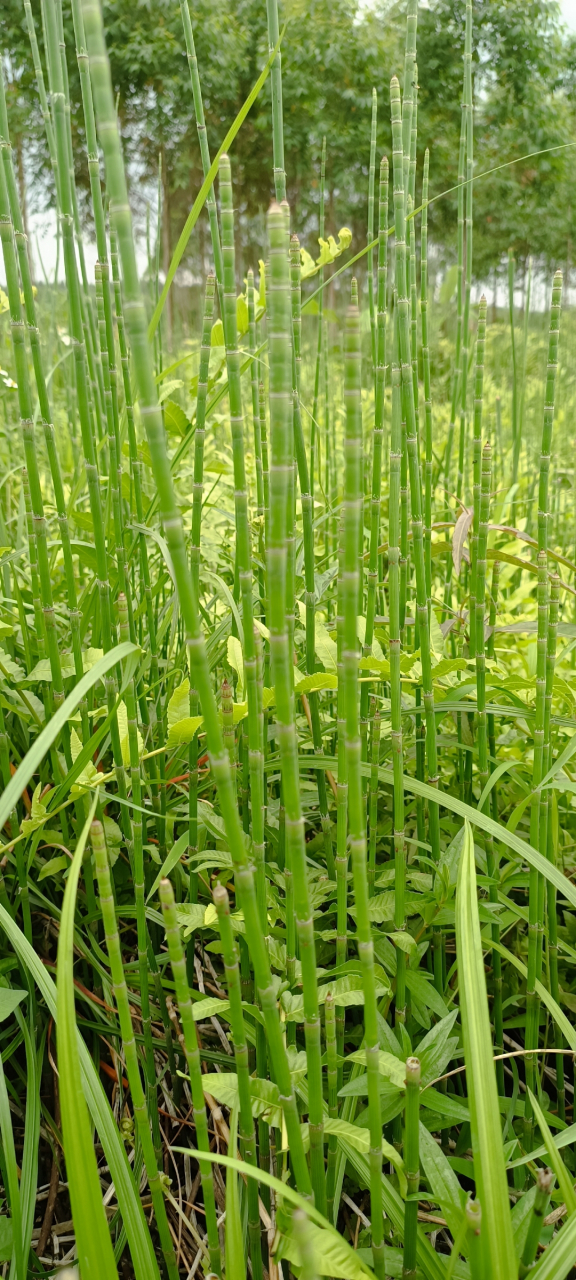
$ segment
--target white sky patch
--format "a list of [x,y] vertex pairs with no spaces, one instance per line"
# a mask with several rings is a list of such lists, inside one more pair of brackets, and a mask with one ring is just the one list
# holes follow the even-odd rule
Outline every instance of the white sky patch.
[[561,0],[561,10],[564,21],[569,29],[576,32],[576,0]]

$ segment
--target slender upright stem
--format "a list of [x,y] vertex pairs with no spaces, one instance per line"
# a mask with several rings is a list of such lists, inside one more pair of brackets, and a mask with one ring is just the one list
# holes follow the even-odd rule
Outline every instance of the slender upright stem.
[[358,686],[358,659],[356,625],[359,569],[358,556],[358,534],[363,505],[362,484],[362,432],[360,319],[357,307],[349,306],[346,322],[344,391],[346,411],[345,460],[345,492],[342,517],[343,531],[342,592],[343,622],[342,666],[345,708],[345,734],[349,805],[349,836],[357,917],[358,954],[361,963],[364,995],[364,1023],[368,1086],[370,1142],[369,1156],[373,1261],[376,1277],[385,1277],[382,1205],[382,1134],[378,1060],[379,1048],[373,942],[368,908],[369,896],[366,857],[365,803],[362,790]]

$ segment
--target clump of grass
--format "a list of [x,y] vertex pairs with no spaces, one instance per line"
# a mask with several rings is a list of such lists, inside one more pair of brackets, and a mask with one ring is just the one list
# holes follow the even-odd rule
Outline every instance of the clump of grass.
[[[74,175],[66,42],[60,0],[44,0],[42,30],[24,7],[53,169],[66,284],[34,290],[0,79],[0,217],[11,363],[5,386],[0,499],[0,832],[0,1264],[16,1280],[71,1264],[87,1277],[306,1277],[567,1277],[576,1241],[573,1099],[574,911],[575,517],[559,499],[575,395],[559,346],[562,276],[553,277],[547,336],[526,307],[521,360],[516,357],[517,316],[491,322],[485,298],[473,306],[473,4],[465,5],[456,282],[448,386],[438,356],[443,315],[428,282],[428,211],[435,155],[418,153],[417,2],[409,0],[403,78],[390,82],[392,156],[379,156],[378,95],[366,122],[367,244],[336,266],[351,236],[326,224],[327,139],[320,157],[320,254],[305,245],[287,202],[282,103],[281,30],[276,0],[266,3],[269,56],[254,93],[270,79],[274,167],[265,241],[238,294],[233,153],[209,154],[191,11],[180,5],[204,181],[164,286],[140,279],[119,129],[99,0],[74,0],[73,15],[98,259],[93,284],[86,271]],[[205,202],[213,248],[192,372],[160,326],[170,282]],[[55,345],[53,314],[66,318],[70,355]],[[252,99],[226,135],[230,147]],[[367,268],[367,290],[347,271]]]

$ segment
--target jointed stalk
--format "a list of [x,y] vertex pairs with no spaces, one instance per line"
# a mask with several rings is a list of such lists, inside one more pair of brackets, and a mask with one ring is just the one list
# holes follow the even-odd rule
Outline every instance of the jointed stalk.
[[284,802],[286,813],[286,860],[294,876],[294,905],[302,968],[306,1048],[308,1063],[311,1153],[311,1169],[316,1205],[325,1212],[326,1200],[323,1140],[321,1054],[313,920],[308,887],[303,822],[300,801],[297,737],[292,682],[292,661],[286,617],[287,525],[287,503],[290,477],[293,473],[293,419],[289,268],[283,211],[273,203],[268,214],[270,254],[269,306],[270,420],[270,539],[268,550],[269,623],[272,672],[276,698],[276,731],[279,744]]
[[344,389],[346,408],[345,464],[345,493],[342,518],[343,530],[342,591],[343,623],[342,669],[344,686],[346,749],[349,807],[349,836],[357,917],[358,954],[361,962],[364,996],[364,1023],[369,1105],[370,1149],[369,1157],[373,1262],[376,1276],[383,1279],[385,1273],[382,1204],[382,1136],[378,1060],[379,1050],[373,940],[369,915],[369,895],[366,862],[366,842],[365,803],[362,790],[358,687],[358,662],[356,626],[359,568],[357,548],[363,502],[362,489],[362,440],[360,328],[358,308],[350,306],[346,322],[345,375]]
[[[252,1111],[248,1050],[245,1031],[239,966],[230,917],[228,895],[225,886],[218,884],[212,893],[217,912],[230,1007],[230,1014],[237,1074],[240,1118],[240,1135],[243,1158],[256,1167],[256,1150],[255,1129]],[[251,1177],[248,1181],[248,1226],[252,1272],[256,1280],[262,1276],[262,1263],[258,1198],[258,1183]]]
[[[200,1153],[209,1151],[210,1147],[197,1032],[193,1017],[184,954],[177,921],[173,890],[169,881],[165,879],[160,882],[160,894],[167,942],[175,988],[182,1033],[181,1041],[189,1074],[197,1145]],[[206,1220],[211,1268],[218,1276],[222,1275],[218,1231],[211,1165],[200,1158],[199,1162]]]
[[165,532],[178,587],[180,605],[190,659],[192,681],[198,692],[206,729],[212,772],[216,784],[235,869],[236,886],[244,916],[256,983],[266,1024],[269,1051],[283,1106],[296,1182],[301,1193],[310,1194],[310,1180],[303,1148],[295,1097],[283,1041],[265,944],[261,930],[252,868],[248,862],[231,779],[227,754],[224,750],[213,687],[194,597],[181,519],[177,508],[148,344],[146,315],[139,284],[124,169],[99,5],[92,0],[82,0],[96,110],[122,264],[126,296],[130,304],[127,314],[134,366]]
[[199,594],[200,546],[202,509],[206,405],[211,344],[211,333],[213,314],[215,282],[214,276],[208,275],[206,286],[198,379],[194,444],[194,457],[192,523],[191,540],[191,565],[193,585],[198,599]]

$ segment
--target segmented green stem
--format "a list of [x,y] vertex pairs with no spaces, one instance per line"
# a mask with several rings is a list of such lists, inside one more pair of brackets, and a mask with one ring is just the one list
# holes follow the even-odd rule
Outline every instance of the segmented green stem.
[[[64,490],[45,376],[28,251],[12,158],[2,70],[0,66],[0,146],[22,285],[26,323],[31,349],[34,372],[57,512],[64,563],[70,627],[76,678],[81,679],[83,672],[76,587]],[[83,718],[83,732],[87,735],[86,703],[80,707]],[[33,26],[36,53],[38,53]],[[41,84],[43,80],[40,67]]]
[[421,293],[420,297],[422,361],[424,389],[425,439],[424,487],[424,541],[427,596],[430,601],[432,577],[431,554],[432,499],[433,449],[433,432],[429,343],[428,334],[428,208],[429,152],[428,147],[425,152],[422,185],[421,244]]
[[536,1173],[536,1193],[518,1272],[519,1280],[524,1280],[533,1270],[543,1225],[543,1220],[546,1216],[554,1183],[554,1176],[550,1168],[540,1169]]
[[215,277],[209,274],[206,284],[198,379],[194,444],[194,465],[192,498],[191,563],[193,585],[198,599],[199,595],[200,547],[202,508],[206,408],[211,344],[211,333],[214,309]]
[[380,712],[374,699],[373,701],[371,720],[372,724],[371,747],[371,772],[369,796],[369,843],[368,876],[369,895],[373,897],[376,865],[376,852],[379,784],[378,773],[380,743],[381,721]]
[[[337,1041],[335,1007],[335,1001],[331,992],[327,992],[325,1003],[325,1029],[327,1068],[328,1102],[329,1117],[338,1118],[338,1084]],[[330,1133],[328,1141],[327,1178],[327,1216],[331,1222],[334,1218],[334,1207],[337,1154],[337,1136]]]
[[310,1194],[310,1181],[303,1146],[295,1097],[282,1036],[264,937],[261,931],[253,871],[248,862],[233,789],[227,753],[224,749],[210,672],[195,603],[181,519],[176,502],[147,336],[146,314],[139,285],[125,175],[99,4],[92,0],[82,0],[96,111],[105,161],[106,175],[122,262],[127,304],[127,316],[135,373],[159,499],[159,506],[178,588],[180,606],[190,658],[192,680],[200,698],[214,778],[234,864],[237,889],[246,924],[246,933],[266,1027],[272,1067],[282,1100],[296,1184],[301,1193]]
[[[317,346],[315,370],[313,403],[310,434],[310,492],[313,506],[315,488],[317,444],[317,438],[319,431],[318,415],[319,409],[320,383],[324,328],[323,324],[324,276],[324,270],[322,266],[318,274],[320,291],[318,295],[318,317]],[[326,138],[323,136],[322,145],[320,175],[319,238],[323,240],[325,233],[325,181],[326,159]]]
[[406,1173],[408,1198],[405,1205],[404,1226],[404,1246],[402,1275],[407,1278],[416,1275],[418,1204],[416,1197],[419,1189],[420,1178],[419,1161],[419,1103],[421,1070],[419,1058],[409,1057],[406,1062],[404,1159]]
[[[383,157],[380,168],[378,250],[377,303],[375,380],[375,408],[374,429],[372,437],[372,481],[370,511],[370,540],[366,618],[363,652],[365,657],[370,656],[372,649],[378,575],[378,550],[380,538],[382,469],[384,426],[384,409],[386,370],[386,301],[388,225],[388,159]],[[363,683],[361,693],[361,720],[366,721],[368,709],[368,685]]]
[[[211,161],[205,121],[203,101],[192,25],[188,0],[180,0],[180,9],[184,33],[192,89],[203,175],[205,179],[211,167]],[[206,199],[208,213],[216,279],[221,293],[223,284],[223,266],[214,187],[211,186]]]
[[[376,158],[377,112],[377,93],[374,87],[372,93],[372,107],[369,164],[368,206],[367,229],[367,245],[371,246],[374,239],[375,174]],[[377,364],[376,327],[376,317],[374,293],[373,248],[368,247],[366,268],[367,272],[368,292],[371,339],[372,367],[375,377]]]
[[484,367],[486,324],[486,300],[483,295],[479,304],[474,391],[473,461],[473,520],[470,539],[471,559],[471,583],[469,612],[471,620],[470,635],[470,657],[475,655],[477,641],[475,628],[477,585],[477,558],[480,520],[482,454],[482,424]]
[[366,858],[365,804],[362,790],[358,684],[358,660],[356,626],[359,568],[357,548],[363,504],[362,483],[362,435],[360,319],[357,307],[349,306],[346,322],[344,388],[346,412],[345,458],[345,492],[342,517],[343,531],[342,594],[343,620],[342,670],[344,683],[346,748],[349,808],[349,837],[357,917],[357,936],[364,991],[365,1041],[368,1082],[370,1145],[369,1157],[373,1261],[376,1276],[384,1277],[384,1251],[382,1205],[382,1137],[378,1061],[379,1051],[373,941],[368,907],[369,897]]
[[0,167],[0,230],[10,314],[10,329],[16,376],[19,412],[27,475],[30,493],[32,534],[31,547],[35,547],[38,565],[39,593],[41,611],[36,621],[39,642],[45,634],[46,649],[50,664],[54,704],[57,708],[65,699],[51,581],[51,569],[47,543],[47,530],[35,438],[33,405],[26,348],[26,327],[20,295],[20,282],[4,162]]
[[[426,751],[430,786],[438,786],[438,766],[431,659],[429,622],[424,561],[422,506],[422,494],[412,375],[406,271],[406,249],[404,209],[400,167],[395,146],[394,152],[395,263],[398,294],[398,324],[403,416],[406,422],[406,442],[409,467],[413,553],[416,583],[416,607],[421,655],[423,696],[426,724]],[[432,801],[429,805],[429,832],[433,858],[438,861],[440,854],[439,808]],[[398,83],[393,78],[391,90],[393,136],[398,137],[400,108]]]
[[[273,61],[270,73],[272,100],[273,159],[274,171],[275,200],[280,203],[286,199],[286,175],[284,165],[283,100],[282,85],[281,52],[279,47]],[[269,56],[271,56],[279,41],[278,0],[266,0],[268,33]]]
[[[193,1018],[191,998],[186,973],[186,964],[177,919],[173,890],[169,881],[163,878],[159,888],[166,938],[174,982],[182,1032],[180,1039],[189,1074],[193,1114],[197,1145],[199,1153],[210,1151],[210,1144],[202,1079],[200,1054],[196,1026]],[[211,1164],[203,1162],[200,1154],[199,1163],[206,1221],[211,1268],[219,1277],[222,1273],[215,1200]]]
[[289,481],[293,471],[293,417],[289,263],[286,249],[285,218],[281,208],[273,203],[268,214],[270,266],[269,297],[269,353],[270,375],[269,389],[271,458],[270,471],[270,540],[268,548],[269,622],[273,682],[276,696],[276,732],[279,744],[284,802],[286,813],[286,861],[294,876],[294,907],[301,959],[309,1088],[309,1119],[312,1179],[316,1204],[325,1213],[326,1199],[323,1142],[320,1025],[318,1002],[313,918],[307,880],[304,826],[300,802],[297,737],[292,679],[292,660],[286,616],[287,526]]
[[[544,767],[547,773],[552,765],[552,750],[550,734],[552,693],[555,667],[559,609],[560,577],[554,573],[551,578],[547,641],[544,744],[545,754]],[[547,881],[548,956],[551,994],[557,1002],[560,998],[560,991],[558,969],[558,924],[556,887]],[[556,1073],[558,1104],[558,1113],[561,1119],[565,1119],[565,1081],[563,1056],[559,1053],[556,1058]],[[555,862],[555,851],[552,824],[548,812],[547,817],[546,854],[550,861]],[[558,1050],[563,1048],[563,1036],[556,1022],[554,1026],[555,1046]],[[552,801],[548,797],[548,806]]]
[[[223,885],[219,884],[212,891],[217,912],[228,995],[230,1003],[230,1019],[234,1043],[234,1052],[237,1073],[240,1123],[240,1136],[243,1158],[256,1168],[256,1141],[251,1099],[248,1048],[245,1031],[239,966],[230,917],[228,892]],[[262,1263],[258,1198],[258,1185],[255,1179],[249,1178],[247,1191],[248,1203],[248,1229],[250,1241],[250,1253],[253,1274],[256,1280],[263,1275]]]

